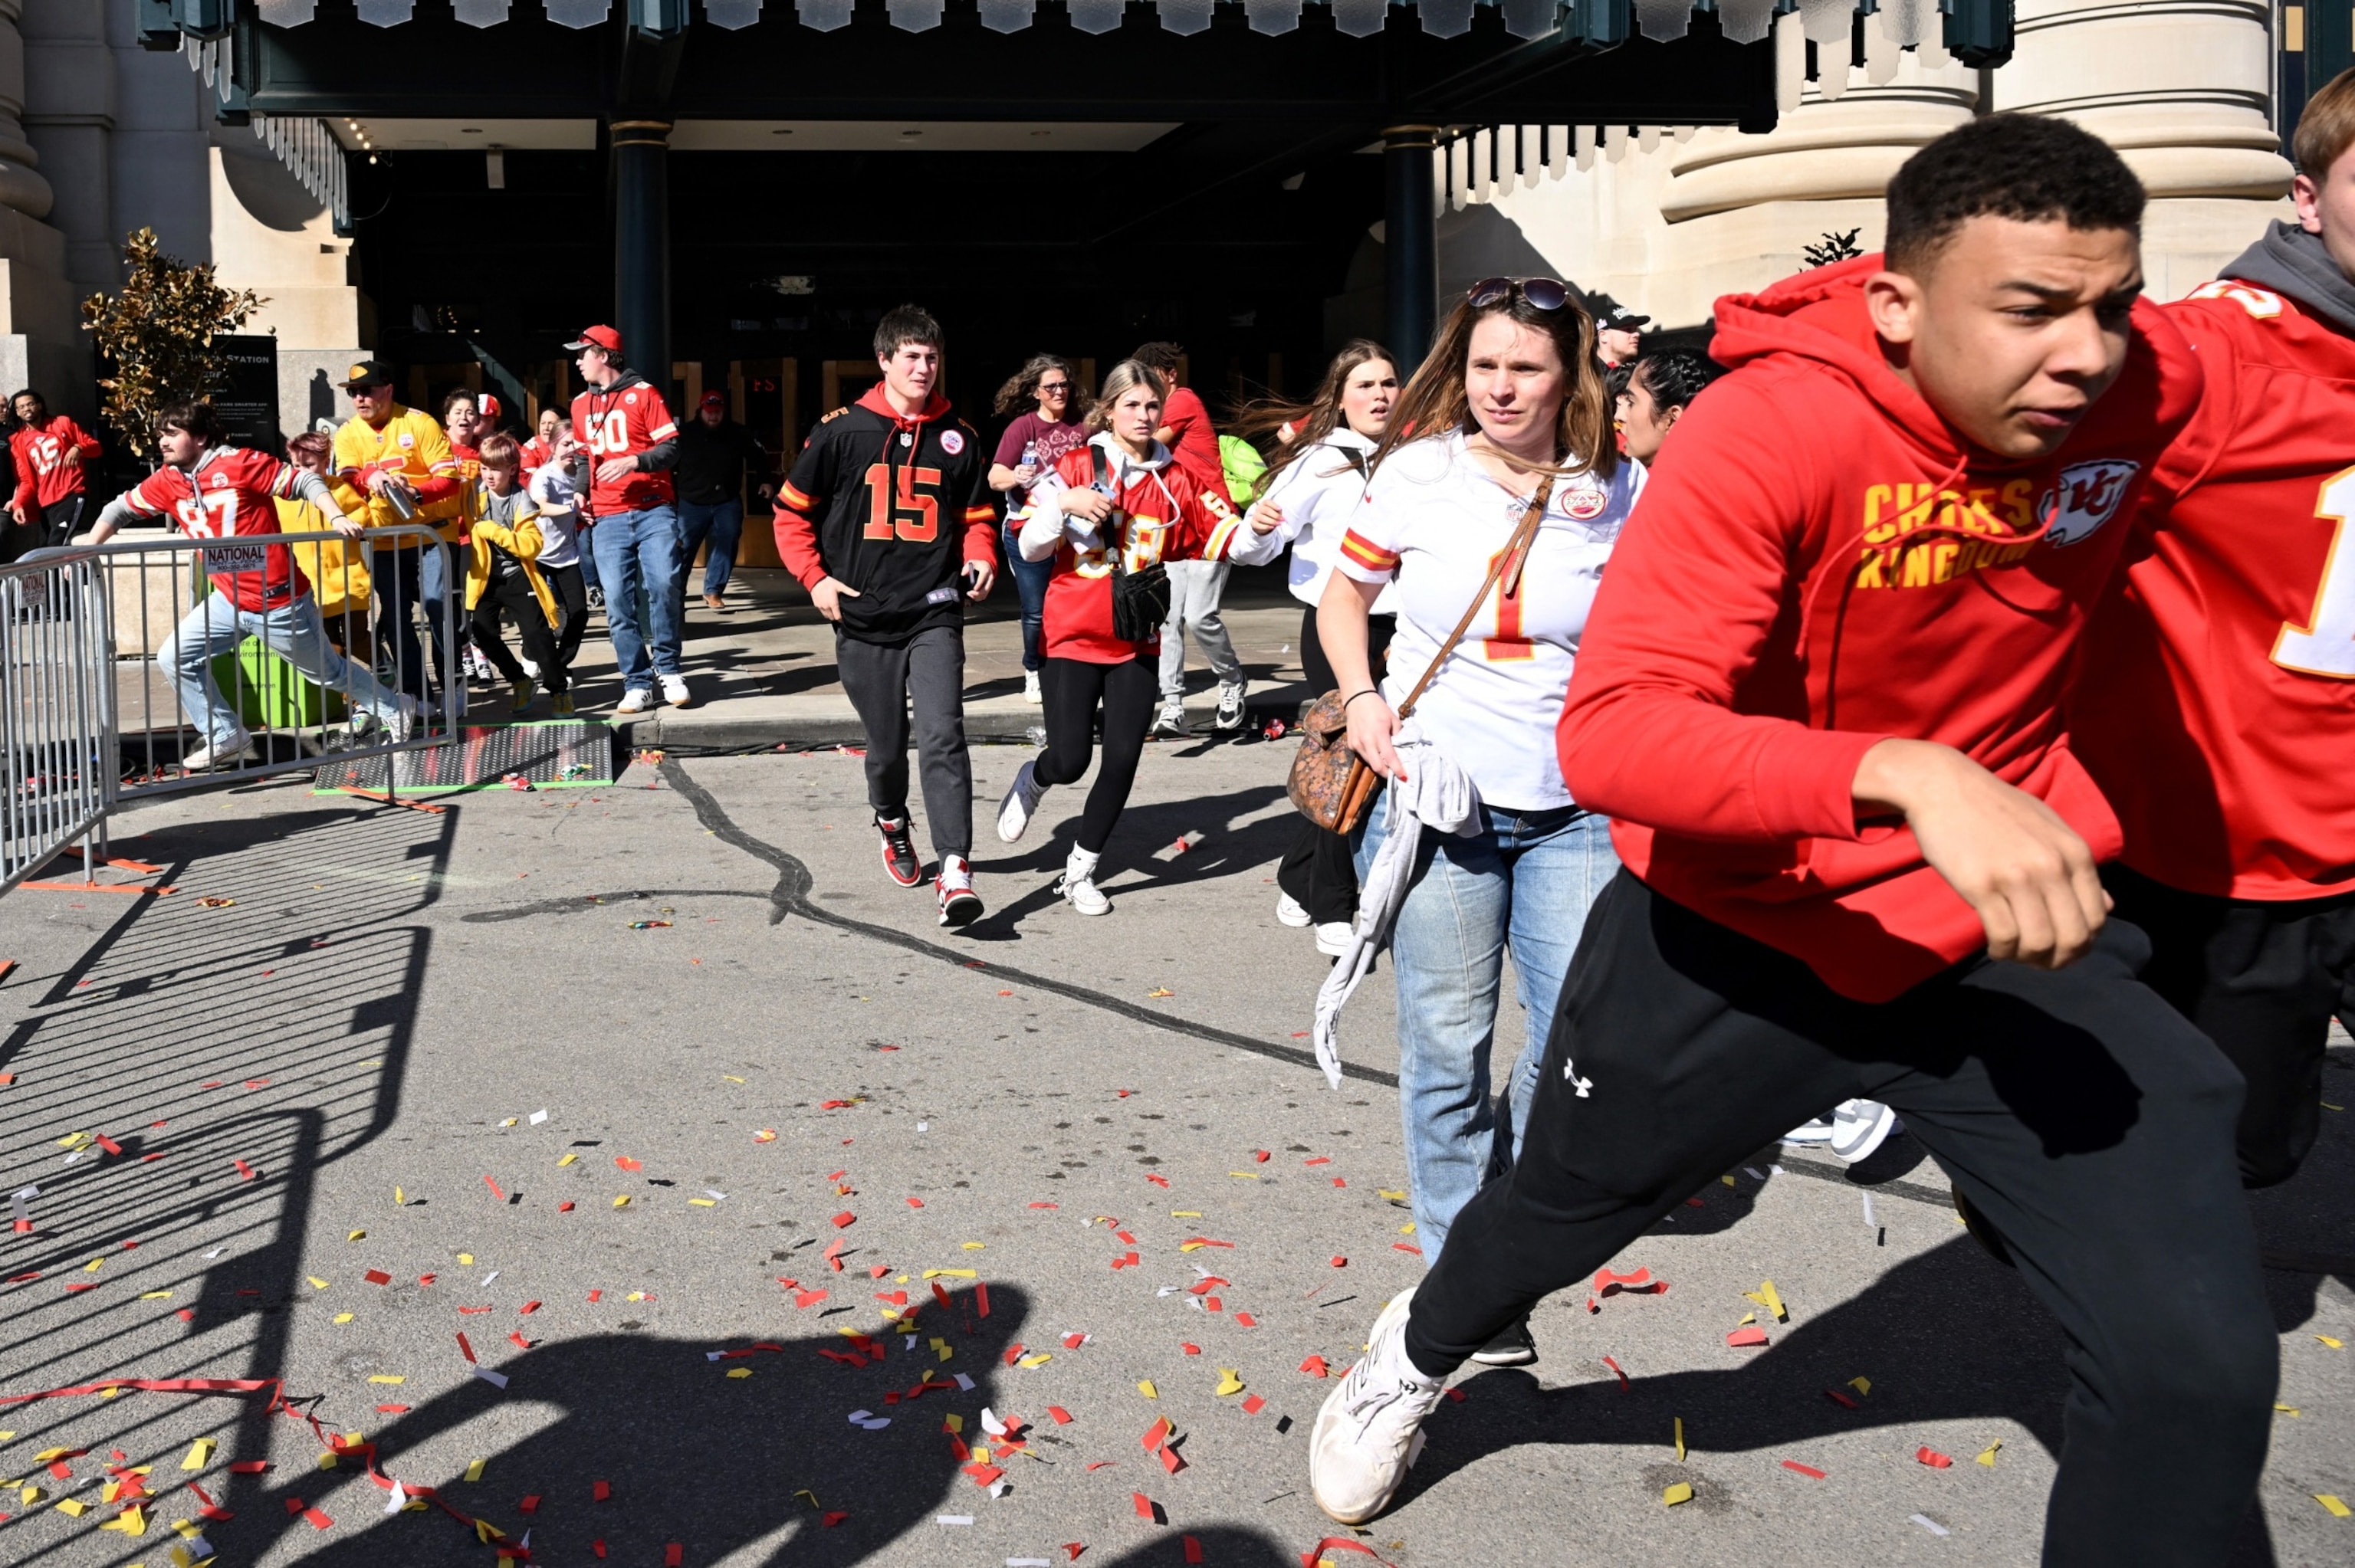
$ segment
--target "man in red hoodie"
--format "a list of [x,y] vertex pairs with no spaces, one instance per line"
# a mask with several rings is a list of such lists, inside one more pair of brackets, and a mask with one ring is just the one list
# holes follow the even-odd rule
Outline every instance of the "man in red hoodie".
[[1973,1207],[1993,1224],[2073,1347],[2043,1559],[2049,1564],[2221,1564],[2251,1501],[2267,1443],[2278,1352],[2232,1149],[2242,1080],[2211,1044],[2135,977],[2149,951],[2139,931],[2106,917],[2094,863],[2117,853],[2118,823],[2068,747],[2061,712],[2086,623],[2118,560],[2139,482],[2200,394],[2200,363],[2139,290],[2140,185],[2104,143],[2058,119],[1987,116],[1917,153],[1889,186],[1888,251],[1720,302],[1714,354],[1736,368],[1689,413],[1615,552],[1582,641],[1558,738],[1567,784],[1581,805],[1611,816],[1625,870],[1599,898],[1562,991],[1518,1162],[1466,1206],[1432,1272],[1377,1319],[1369,1352],[1327,1401],[1312,1439],[1311,1478],[1320,1505],[1353,1522],[1387,1507],[1449,1373],[1547,1294],[1588,1278],[1672,1208],[1825,1105],[1860,1096],[1895,1106]]
[[982,913],[970,869],[972,771],[963,725],[963,599],[986,599],[996,572],[996,514],[986,490],[988,453],[937,389],[943,356],[943,329],[928,313],[907,304],[884,314],[873,343],[883,380],[850,407],[826,414],[807,440],[779,495],[773,525],[781,559],[808,590],[820,615],[835,623],[838,676],[867,732],[866,772],[884,868],[893,882],[912,888],[922,880],[909,814],[911,705],[932,842],[937,856],[934,884],[942,926],[964,926]]
[[2214,1040],[2249,1081],[2238,1137],[2243,1181],[2257,1188],[2288,1181],[2318,1138],[2330,1018],[2355,973],[2355,795],[2346,767],[2355,757],[2355,546],[2346,544],[2355,497],[2348,430],[2355,416],[2355,70],[2318,91],[2301,113],[2295,139],[2296,220],[2276,223],[2213,281],[2168,309],[2206,367],[2200,410],[2155,468],[2145,512],[2153,527],[2129,543],[2129,566],[2094,621],[2071,732],[2124,827],[2123,856],[2103,873],[2118,911],[2152,938],[2148,981]]
[[69,417],[50,414],[41,393],[28,388],[13,394],[10,406],[20,426],[8,439],[17,482],[9,510],[17,526],[40,526],[43,535],[37,543],[57,547],[69,542],[86,500],[89,467],[101,453],[101,442],[80,429]]

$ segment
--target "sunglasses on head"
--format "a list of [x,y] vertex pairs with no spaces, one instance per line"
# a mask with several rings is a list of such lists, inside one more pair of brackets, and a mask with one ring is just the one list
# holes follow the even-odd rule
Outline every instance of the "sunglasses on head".
[[1517,294],[1536,310],[1549,312],[1561,309],[1572,298],[1570,287],[1559,280],[1542,277],[1519,278],[1494,277],[1477,281],[1465,292],[1466,302],[1476,309],[1487,307],[1507,300]]

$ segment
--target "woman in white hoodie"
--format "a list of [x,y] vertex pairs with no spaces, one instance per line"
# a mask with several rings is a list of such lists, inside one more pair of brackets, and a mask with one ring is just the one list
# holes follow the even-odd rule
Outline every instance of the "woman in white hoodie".
[[[1269,403],[1254,407],[1234,427],[1239,434],[1273,433],[1282,444],[1272,459],[1264,492],[1245,515],[1260,533],[1236,546],[1234,559],[1259,565],[1290,544],[1289,591],[1303,603],[1302,661],[1312,694],[1336,688],[1336,675],[1317,632],[1317,610],[1340,540],[1367,497],[1370,455],[1386,429],[1400,383],[1390,351],[1369,339],[1352,339],[1337,354],[1314,396],[1305,404]],[[1294,844],[1279,864],[1277,920],[1289,927],[1315,926],[1318,950],[1337,958],[1348,940],[1359,889],[1348,839],[1302,818]],[[1392,591],[1386,586],[1369,609],[1368,652],[1374,674],[1379,678],[1395,620]]]
[[1103,757],[1057,892],[1082,915],[1104,915],[1111,906],[1093,880],[1098,861],[1132,788],[1158,688],[1160,615],[1152,616],[1138,637],[1121,636],[1114,617],[1114,575],[1147,574],[1166,560],[1222,558],[1244,527],[1221,497],[1200,489],[1154,436],[1168,388],[1156,372],[1133,359],[1114,366],[1089,417],[1090,441],[1060,457],[1030,488],[1031,511],[1018,541],[1025,560],[1055,562],[1044,601],[1041,679],[1047,747],[1021,768],[1001,806],[997,833],[1008,843],[1019,840],[1048,788],[1078,780],[1089,768],[1101,712]]

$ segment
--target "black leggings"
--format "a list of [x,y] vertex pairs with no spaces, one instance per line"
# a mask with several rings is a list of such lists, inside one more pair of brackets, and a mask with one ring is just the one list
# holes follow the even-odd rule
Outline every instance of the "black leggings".
[[[1304,816],[1298,821],[1294,842],[1278,865],[1277,881],[1281,890],[1307,909],[1315,925],[1354,920],[1359,891],[1349,837],[1323,829]],[[1305,609],[1301,630],[1303,663],[1311,696],[1336,689],[1337,679],[1317,634],[1316,607]],[[1385,673],[1389,645],[1396,625],[1396,615],[1383,614],[1368,617],[1369,672],[1378,684]],[[1378,779],[1366,806],[1368,813],[1376,808],[1381,786]]]
[[1044,662],[1041,679],[1047,747],[1033,762],[1034,777],[1041,783],[1057,786],[1077,781],[1089,768],[1099,704],[1103,714],[1103,762],[1085,805],[1078,838],[1079,848],[1100,854],[1126,803],[1138,768],[1158,691],[1157,661],[1139,657],[1114,665],[1050,656]]
[[557,641],[527,576],[518,572],[495,578],[485,588],[471,613],[474,644],[510,683],[518,683],[527,679],[525,672],[500,635],[500,612],[503,608],[513,616],[526,655],[539,666],[538,683],[552,694],[568,691],[568,673],[559,655]]

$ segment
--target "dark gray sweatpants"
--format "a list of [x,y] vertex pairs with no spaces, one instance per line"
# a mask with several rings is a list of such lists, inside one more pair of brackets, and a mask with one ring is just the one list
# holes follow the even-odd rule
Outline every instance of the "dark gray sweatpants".
[[911,705],[932,846],[936,855],[971,856],[972,772],[964,728],[962,703],[964,654],[961,626],[946,625],[920,630],[905,645],[889,646],[856,641],[837,629],[836,648],[840,681],[866,731],[868,749],[865,764],[870,803],[878,815],[895,820],[906,815],[910,778]]

